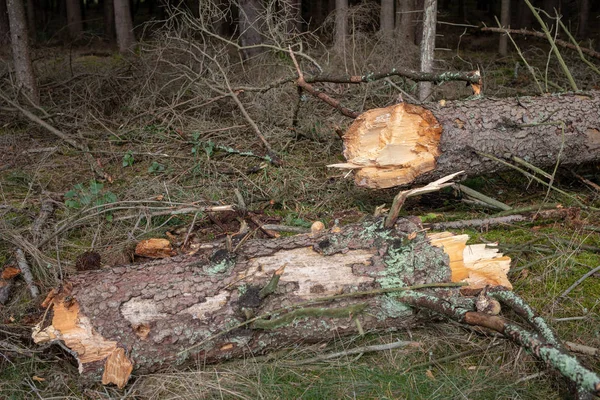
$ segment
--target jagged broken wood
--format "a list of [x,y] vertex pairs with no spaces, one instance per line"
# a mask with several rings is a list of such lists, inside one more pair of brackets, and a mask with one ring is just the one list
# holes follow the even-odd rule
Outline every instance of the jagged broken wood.
[[425,107],[402,103],[385,108],[369,110],[358,117],[344,135],[344,155],[347,162],[330,166],[355,170],[355,182],[359,186],[377,189],[433,181],[458,170],[465,170],[466,175],[477,175],[499,171],[509,167],[485,155],[490,155],[500,159],[512,160],[515,156],[541,168],[553,166],[558,162],[562,164],[578,164],[600,160],[600,91],[582,93],[498,99],[487,98],[459,101],[442,101],[430,104]]
[[468,236],[445,233],[427,235],[416,219],[400,219],[393,229],[384,229],[382,218],[335,229],[271,240],[250,240],[240,245],[235,254],[217,246],[207,246],[194,255],[160,260],[144,264],[89,271],[74,276],[59,290],[53,291],[44,303],[50,307],[47,317],[36,329],[33,336],[36,342],[63,341],[76,355],[82,373],[119,386],[125,385],[134,367],[142,373],[186,362],[210,363],[244,355],[265,353],[300,341],[325,341],[339,336],[380,329],[398,329],[414,326],[421,318],[432,318],[426,314],[417,314],[394,296],[407,287],[433,287],[425,290],[432,296],[460,302],[459,291],[452,282],[466,281],[472,290],[488,285],[510,285],[506,277],[511,260],[486,245],[465,246]]

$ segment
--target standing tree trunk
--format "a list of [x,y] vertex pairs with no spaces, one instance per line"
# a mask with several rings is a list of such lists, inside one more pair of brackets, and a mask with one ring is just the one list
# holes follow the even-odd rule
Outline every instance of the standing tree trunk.
[[26,11],[28,27],[28,32],[30,43],[35,43],[37,34],[36,33],[36,9],[35,5],[34,0],[27,0],[27,9]]
[[[437,18],[437,0],[425,0],[424,4],[423,21],[423,31],[421,43],[421,62],[420,64],[422,72],[433,72],[433,67]],[[419,82],[419,99],[423,102],[429,98],[432,92],[433,87],[431,82]]]
[[6,0],[0,0],[0,45],[5,45],[10,43],[10,31],[9,18],[8,16]]
[[[501,17],[500,19],[502,27],[506,28],[510,28],[510,0],[502,0],[501,5]],[[508,47],[508,38],[506,34],[501,34],[499,41],[499,51],[500,55],[505,56],[507,55]]]
[[10,28],[12,51],[14,65],[17,81],[23,91],[34,104],[39,104],[39,94],[30,56],[28,38],[27,25],[23,0],[7,0],[7,4]]
[[265,50],[260,46],[263,42],[261,31],[264,19],[264,9],[261,0],[239,0],[239,18],[240,42],[243,47],[247,47],[242,50],[245,59],[251,59],[261,54]]
[[582,39],[586,39],[588,35],[589,26],[590,10],[590,4],[589,0],[580,0],[579,5],[579,21],[577,33],[577,36]]
[[116,38],[115,17],[114,0],[103,0],[103,7],[104,27],[104,31],[106,39],[111,43],[114,43]]
[[394,6],[395,0],[381,0],[380,17],[380,31],[383,37],[388,39],[392,37],[394,29],[394,24],[395,20],[394,15]]
[[68,27],[68,31],[71,39],[79,39],[83,32],[83,26],[81,5],[79,0],[66,0],[67,21]]
[[415,0],[398,0],[396,6],[397,10],[396,17],[396,24],[395,28],[398,41],[401,45],[414,45],[416,37],[416,5]]
[[347,35],[348,35],[348,0],[335,0],[335,34],[334,47],[339,54],[343,54],[345,52]]
[[114,6],[115,24],[118,47],[121,53],[125,53],[131,51],[135,45],[136,42],[133,30],[133,26],[130,8],[130,4],[129,0],[114,0]]
[[531,28],[533,23],[533,15],[531,11],[527,5],[523,0],[519,0],[517,8],[517,27],[520,29],[524,29]]

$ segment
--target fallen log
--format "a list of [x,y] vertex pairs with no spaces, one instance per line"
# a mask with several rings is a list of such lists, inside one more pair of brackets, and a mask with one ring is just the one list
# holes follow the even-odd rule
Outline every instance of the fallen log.
[[441,101],[424,107],[402,103],[385,108],[369,110],[358,117],[343,136],[345,163],[329,166],[355,170],[355,182],[359,186],[377,189],[432,181],[459,170],[465,170],[467,175],[477,175],[496,172],[508,168],[497,159],[512,161],[515,157],[539,168],[554,166],[557,162],[563,164],[578,164],[600,160],[600,91],[583,93],[498,99],[484,98],[462,101]]
[[473,309],[474,302],[460,297],[456,282],[466,282],[468,290],[477,290],[487,285],[511,287],[506,277],[511,260],[485,244],[466,246],[468,236],[445,233],[427,235],[416,218],[399,220],[393,229],[385,229],[380,218],[341,228],[270,240],[249,240],[231,244],[235,252],[230,252],[218,245],[206,246],[195,255],[168,258],[143,264],[81,272],[47,297],[48,316],[34,330],[33,339],[39,343],[60,340],[73,351],[82,374],[124,387],[133,370],[144,373],[183,363],[214,363],[249,353],[261,354],[302,341],[309,342],[330,340],[339,336],[386,329],[400,329],[414,326],[424,319],[432,319],[430,313],[419,313],[398,300],[398,295],[407,290],[421,290],[431,298],[437,296],[446,302],[455,301]]

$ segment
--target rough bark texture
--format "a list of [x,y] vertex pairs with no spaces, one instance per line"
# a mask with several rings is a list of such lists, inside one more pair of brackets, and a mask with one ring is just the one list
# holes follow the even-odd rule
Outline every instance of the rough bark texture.
[[[501,5],[501,16],[500,20],[502,27],[506,28],[510,28],[510,0],[502,0]],[[507,56],[508,44],[508,35],[504,34],[500,36],[499,43],[499,54],[503,56]]]
[[[423,22],[423,26],[421,46],[421,71],[426,72],[433,72],[433,67],[437,18],[437,0],[424,0]],[[431,82],[419,82],[419,97],[420,101],[426,101],[430,96],[434,87]]]
[[[372,220],[333,231],[271,240],[250,240],[233,253],[217,247],[208,247],[194,255],[156,261],[145,264],[86,272],[76,275],[51,299],[53,316],[50,326],[39,327],[33,335],[37,342],[61,339],[77,354],[81,373],[96,375],[104,373],[103,381],[124,385],[133,365],[141,374],[194,359],[201,364],[216,362],[248,353],[261,354],[301,341],[322,341],[359,332],[358,319],[363,330],[397,329],[414,325],[418,319],[410,308],[396,301],[394,295],[381,293],[356,297],[347,296],[308,305],[307,301],[330,296],[430,283],[449,282],[453,279],[475,278],[474,285],[505,284],[510,260],[482,245],[465,247],[467,235],[440,234],[427,239],[417,219],[399,220],[394,230],[383,229],[383,220]],[[458,296],[457,288],[424,289],[448,299]],[[259,319],[243,327],[238,326],[246,320],[275,312],[270,318]],[[264,290],[275,274],[280,275],[270,294]],[[304,302],[304,307],[286,313],[280,309]],[[482,272],[460,269],[470,264]],[[458,264],[456,278],[451,270],[451,264]],[[481,277],[491,270],[492,281]],[[121,377],[112,381],[106,374]],[[490,268],[482,268],[484,258]],[[220,335],[225,329],[237,328]]]
[[[263,40],[261,34],[261,30],[264,19],[264,8],[260,0],[239,0],[239,20],[240,42],[242,46],[256,46],[262,44]],[[260,54],[265,50],[260,47],[251,47],[243,49],[244,58],[250,59]]]
[[105,36],[109,41],[109,42],[114,43],[116,38],[115,17],[114,4],[114,0],[104,0],[103,3],[104,30]]
[[67,21],[69,34],[72,39],[76,39],[80,38],[83,32],[83,26],[81,5],[79,0],[66,0]]
[[415,0],[398,0],[396,18],[396,34],[399,39],[400,43],[413,45],[415,44],[416,24],[417,14],[415,8]]
[[129,0],[114,0],[115,24],[118,47],[121,53],[125,53],[132,50],[136,43],[134,34]]
[[[428,110],[417,106],[401,104],[383,109],[370,110],[360,116],[344,135],[345,153],[348,163],[335,166],[358,169],[355,175],[356,182],[359,186],[379,188],[432,181],[463,169],[469,175],[478,175],[508,169],[505,165],[486,157],[483,153],[509,161],[514,155],[540,168],[551,167],[559,161],[563,164],[578,164],[600,160],[600,92],[594,91],[586,93],[498,99],[481,99],[428,104]],[[396,118],[400,111],[406,113]]]
[[12,52],[15,71],[18,83],[22,88],[24,92],[35,104],[39,104],[39,95],[30,57],[24,5],[22,0],[7,0],[7,4],[10,26]]
[[347,34],[348,34],[348,0],[335,0],[335,50],[342,54],[345,50]]
[[389,37],[393,34],[395,18],[394,17],[394,4],[395,0],[381,0],[380,17],[380,31],[384,37]]
[[34,0],[27,0],[27,9],[26,11],[28,28],[28,32],[31,43],[35,43],[37,34],[36,33],[36,9],[35,5]]
[[6,0],[0,0],[0,45],[4,45],[10,43],[10,31],[8,15],[7,10]]
[[577,36],[582,39],[587,39],[589,30],[590,8],[590,4],[589,0],[579,0],[579,12],[578,23]]

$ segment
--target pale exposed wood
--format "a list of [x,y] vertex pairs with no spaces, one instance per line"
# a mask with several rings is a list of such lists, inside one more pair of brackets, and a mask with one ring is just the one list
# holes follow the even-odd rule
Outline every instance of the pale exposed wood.
[[450,268],[452,272],[452,282],[467,282],[470,284],[464,289],[480,289],[486,286],[503,286],[512,290],[512,286],[506,275],[510,268],[510,258],[500,253],[498,249],[485,244],[465,245],[469,238],[469,235],[454,235],[448,232],[427,234],[433,246],[434,245],[443,248],[450,258]]
[[402,103],[385,108],[370,110],[360,115],[350,127],[343,138],[345,146],[344,153],[347,163],[330,165],[332,167],[356,169],[355,179],[358,185],[373,188],[385,188],[410,183],[418,176],[435,168],[435,159],[439,154],[438,146],[442,129],[431,112],[422,107],[406,103]]

